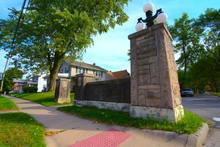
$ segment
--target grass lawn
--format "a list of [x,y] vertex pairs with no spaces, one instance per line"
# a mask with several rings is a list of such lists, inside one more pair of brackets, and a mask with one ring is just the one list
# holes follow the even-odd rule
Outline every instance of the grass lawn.
[[45,128],[33,118],[29,115],[22,112],[17,112],[15,113],[6,113],[0,114],[0,135],[1,133],[0,142],[0,146],[3,147],[14,147],[29,146],[42,147],[46,147],[46,145],[44,142],[44,138]]
[[9,99],[2,96],[0,96],[0,112],[4,111],[15,110],[19,110],[19,107],[13,102]]
[[97,107],[89,106],[78,107],[76,106],[66,106],[64,107],[60,107],[56,109],[72,115],[78,116],[82,118],[91,120],[96,121],[100,123],[125,126],[134,127],[142,129],[163,130],[167,131],[171,131],[180,133],[184,133],[191,134],[196,132],[201,125],[201,124],[206,121],[201,117],[196,114],[191,113],[193,112],[186,111],[184,110],[185,115],[184,116],[178,123],[170,122],[169,122],[165,120],[162,122],[148,118],[148,120],[142,119],[143,118],[138,118],[130,117],[129,113],[125,112],[115,111],[107,109],[98,109]]
[[44,92],[42,93],[24,93],[20,94],[20,93],[11,94],[12,96],[20,98],[27,100],[28,100],[41,104],[45,106],[54,106],[58,105],[73,104],[74,97],[74,93],[70,93],[71,102],[67,103],[67,102],[61,104],[59,103],[54,102],[54,93],[50,92]]
[[217,96],[220,96],[220,92],[208,92],[210,93]]

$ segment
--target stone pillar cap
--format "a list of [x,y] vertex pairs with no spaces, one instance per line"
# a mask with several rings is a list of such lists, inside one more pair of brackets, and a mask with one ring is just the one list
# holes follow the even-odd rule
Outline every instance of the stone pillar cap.
[[140,36],[142,36],[147,33],[154,31],[158,29],[163,28],[166,32],[172,41],[173,39],[170,33],[164,23],[160,23],[158,24],[157,24],[142,30],[129,35],[128,38],[130,40],[134,38],[136,38]]

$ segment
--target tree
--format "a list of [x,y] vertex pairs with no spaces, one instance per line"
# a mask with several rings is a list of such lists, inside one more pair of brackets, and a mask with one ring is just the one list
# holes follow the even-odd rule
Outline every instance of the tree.
[[205,12],[205,14],[201,14],[197,20],[196,18],[196,26],[204,29],[204,33],[202,37],[203,41],[203,43],[205,46],[206,52],[202,55],[206,57],[205,58],[209,59],[209,62],[212,63],[208,65],[212,67],[212,70],[219,71],[220,71],[220,9],[216,10],[212,8],[208,8]]
[[13,78],[22,78],[23,74],[24,73],[20,70],[16,68],[9,68],[6,72],[5,74],[3,87],[3,91],[6,91],[8,94],[8,92],[13,90],[13,85],[12,81],[13,83]]
[[[30,3],[27,14],[22,18],[18,35],[15,42],[15,46],[12,52],[13,55],[17,54],[22,58],[22,62],[25,66],[25,68],[34,72],[34,74],[44,71],[50,71],[50,80],[49,91],[55,91],[55,83],[58,76],[59,65],[62,59],[67,55],[73,59],[81,59],[83,54],[90,45],[93,44],[93,37],[98,34],[107,33],[110,28],[114,28],[116,24],[121,25],[128,20],[128,17],[123,10],[125,4],[128,4],[128,0],[49,0],[45,1],[39,0],[32,0]],[[8,20],[0,20],[1,30],[0,36],[1,44],[6,43],[6,51],[10,48],[7,46],[12,40],[10,35],[12,33],[19,14],[17,10],[11,8],[10,19]]]
[[183,13],[182,17],[178,19],[174,19],[175,23],[176,24],[168,26],[168,30],[169,30],[175,42],[174,47],[174,51],[177,52],[175,53],[180,52],[180,56],[178,60],[177,58],[176,64],[177,63],[181,69],[182,66],[184,69],[184,75],[186,76],[187,71],[188,67],[191,63],[195,62],[197,58],[201,53],[203,50],[203,45],[200,44],[200,36],[202,35],[203,31],[204,30],[197,27],[194,27],[194,19],[189,19],[188,15],[187,13]]

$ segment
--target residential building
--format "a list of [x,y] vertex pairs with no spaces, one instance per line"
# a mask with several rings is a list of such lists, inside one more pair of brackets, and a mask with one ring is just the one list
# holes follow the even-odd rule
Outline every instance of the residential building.
[[[83,73],[87,73],[96,75],[95,80],[98,81],[103,81],[105,80],[106,72],[108,72],[108,71],[98,66],[94,63],[93,64],[89,64],[77,61],[73,61],[69,59],[66,59],[64,63],[61,64],[59,69],[58,78],[64,78],[71,79],[70,86],[72,87],[70,88],[71,92],[74,92],[75,90],[74,85],[75,87],[76,80],[75,76],[78,74]],[[42,77],[45,79],[47,79],[47,87],[49,87],[49,75]]]
[[43,89],[46,88],[47,83],[47,79],[42,78],[47,75],[45,74],[41,74],[43,75],[38,74],[38,75],[31,77],[31,81],[39,83],[37,85],[38,91],[36,92],[42,92]]
[[13,91],[19,91],[19,93],[23,93],[23,87],[26,86],[36,86],[39,84],[37,82],[31,81],[28,79],[13,79],[13,87],[14,85]]
[[112,72],[111,71],[106,73],[105,80],[111,80],[116,79],[129,78],[130,77],[128,72],[126,71],[128,70],[124,70],[120,71]]

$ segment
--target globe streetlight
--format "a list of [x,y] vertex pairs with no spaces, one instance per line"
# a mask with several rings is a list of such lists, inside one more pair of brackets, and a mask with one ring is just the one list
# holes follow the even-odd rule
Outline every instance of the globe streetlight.
[[163,11],[162,13],[162,9],[159,9],[157,10],[155,15],[153,17],[153,13],[154,7],[153,3],[149,2],[150,3],[146,3],[143,8],[143,12],[144,11],[146,15],[146,19],[139,18],[138,21],[137,25],[135,27],[136,31],[140,31],[140,30],[144,29],[144,25],[141,22],[141,21],[145,23],[146,23],[147,28],[148,27],[152,27],[150,26],[154,25],[154,21],[155,17],[157,21],[159,23],[165,23],[167,20],[167,16]]

